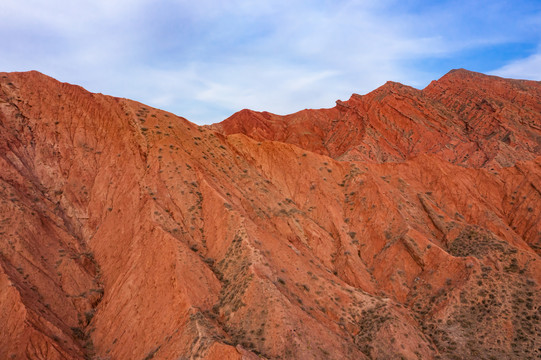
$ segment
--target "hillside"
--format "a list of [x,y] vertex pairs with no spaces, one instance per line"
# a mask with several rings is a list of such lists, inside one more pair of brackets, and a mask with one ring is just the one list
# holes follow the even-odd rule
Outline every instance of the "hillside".
[[365,96],[355,95],[331,109],[307,110],[285,116],[244,110],[216,125],[200,127],[183,118],[133,101],[90,93],[80,87],[60,82],[37,72],[0,73],[0,305],[0,359],[28,359],[458,359],[533,359],[541,357],[541,82],[504,79],[456,69],[422,90],[390,82]]

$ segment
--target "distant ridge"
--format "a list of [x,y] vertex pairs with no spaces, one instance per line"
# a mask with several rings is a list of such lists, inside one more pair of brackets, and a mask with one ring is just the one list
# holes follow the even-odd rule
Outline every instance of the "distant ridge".
[[274,140],[286,142],[338,159],[377,162],[401,162],[413,156],[429,153],[451,163],[474,167],[508,167],[520,160],[532,159],[541,152],[539,125],[541,83],[533,81],[505,79],[456,68],[421,91],[395,82],[389,82],[369,94],[362,96],[355,94],[347,101],[337,101],[337,106],[331,109],[317,110],[304,110],[294,114],[283,116],[244,110],[211,127],[226,134],[242,133],[260,140]]

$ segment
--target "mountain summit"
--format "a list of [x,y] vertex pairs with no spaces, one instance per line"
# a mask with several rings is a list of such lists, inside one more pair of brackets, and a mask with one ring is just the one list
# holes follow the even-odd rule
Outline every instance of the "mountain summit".
[[541,82],[501,78],[455,69],[422,90],[390,82],[364,96],[356,95],[330,109],[306,110],[286,116],[243,110],[218,124],[201,127],[175,115],[133,101],[96,94],[35,72],[0,74],[0,359],[25,359],[533,359],[541,357]]

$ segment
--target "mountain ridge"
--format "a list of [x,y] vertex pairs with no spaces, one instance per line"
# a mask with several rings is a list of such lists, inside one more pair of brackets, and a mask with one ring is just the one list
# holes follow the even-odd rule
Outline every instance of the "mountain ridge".
[[[421,153],[435,151],[430,147],[438,145],[432,142],[419,146],[416,141],[424,141],[420,133],[427,128],[436,130],[436,134],[430,133],[429,139],[434,140],[436,136],[440,144],[439,152],[445,151],[442,147],[458,142],[463,149],[454,150],[474,159],[451,159],[448,155],[442,154],[444,159],[470,166],[506,166],[511,165],[497,159],[498,152],[509,152],[505,145],[495,141],[483,141],[480,145],[479,139],[467,137],[474,119],[462,119],[462,114],[454,109],[448,99],[438,98],[439,94],[466,85],[470,79],[477,79],[484,87],[489,82],[510,87],[529,88],[538,98],[541,94],[541,85],[538,81],[512,80],[472,72],[462,69],[456,69],[449,72],[440,79],[431,83],[425,89],[419,90],[399,83],[389,82],[364,96],[353,94],[346,102],[338,100],[336,107],[330,109],[304,110],[290,115],[280,116],[264,112],[260,113],[249,110],[242,110],[223,121],[210,127],[227,134],[241,132],[254,138],[290,142],[302,147],[306,144],[317,144],[306,149],[321,152],[334,158],[342,156],[350,160],[377,161],[400,161],[406,159],[409,153]],[[532,121],[529,125],[536,134],[520,134],[519,143],[527,144],[528,148],[522,149],[515,154],[506,154],[506,158],[532,158],[532,153],[539,153],[539,130]],[[517,133],[516,124],[508,124],[512,127],[499,138],[508,141]],[[298,138],[297,122],[301,128],[312,130],[313,135],[304,139]],[[504,130],[494,123],[487,131],[494,131],[483,135],[495,136]],[[332,135],[349,140],[343,146],[332,143]],[[488,100],[501,103],[502,98],[506,100],[506,105],[510,106],[510,99],[499,91],[498,98]],[[314,116],[307,115],[315,111],[320,112],[325,119],[319,119],[314,123]],[[404,137],[412,131],[418,137],[404,142]],[[356,128],[349,126],[344,129],[339,128],[345,118],[348,125],[355,124]],[[540,110],[539,104],[531,104],[536,115]],[[419,120],[423,123],[411,125],[403,122]],[[449,125],[441,123],[443,119],[452,120]],[[366,133],[367,127],[374,131],[374,135]],[[381,142],[377,141],[374,136],[386,138]],[[287,134],[287,126],[292,126],[291,134]],[[482,88],[478,91],[486,93],[489,89]],[[484,98],[485,106],[491,106]],[[469,94],[478,98],[480,94]],[[371,111],[375,106],[377,113]],[[502,103],[496,106],[502,109]],[[456,90],[454,95],[461,95]],[[479,128],[474,134],[479,133]]]

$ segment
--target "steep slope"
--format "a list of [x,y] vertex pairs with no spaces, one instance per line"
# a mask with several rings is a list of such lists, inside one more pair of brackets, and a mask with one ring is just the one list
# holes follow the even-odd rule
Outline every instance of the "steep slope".
[[[310,110],[283,117],[266,113],[242,112],[210,129],[133,101],[92,94],[79,87],[58,82],[37,72],[0,74],[0,297],[0,358],[71,359],[148,359],[195,358],[218,359],[264,358],[335,359],[535,358],[540,356],[541,209],[539,139],[539,83],[504,80],[460,71],[449,74],[421,92],[392,82],[364,97],[356,96],[332,109]],[[483,99],[502,106],[489,114],[475,104]],[[496,81],[500,90],[483,94]]]

